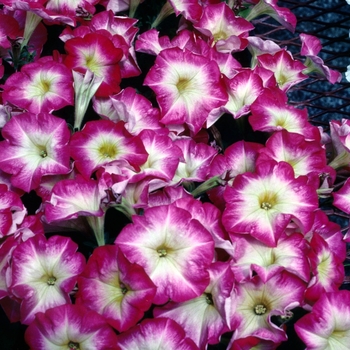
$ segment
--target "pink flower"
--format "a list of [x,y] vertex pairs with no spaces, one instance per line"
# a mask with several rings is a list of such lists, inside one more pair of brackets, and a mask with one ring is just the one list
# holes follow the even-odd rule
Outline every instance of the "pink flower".
[[139,137],[130,135],[126,130],[123,121],[117,123],[107,120],[99,120],[86,123],[82,131],[76,133],[72,136],[70,144],[71,156],[75,161],[75,165],[80,172],[85,178],[89,178],[95,170],[106,165],[111,164],[121,167],[126,166],[137,168],[147,160],[147,155],[142,142]]
[[305,344],[308,350],[333,349],[342,350],[348,350],[350,339],[350,292],[346,290],[343,290],[332,293],[323,293],[313,307],[311,313],[304,316],[296,322],[295,329],[298,335]]
[[47,240],[43,235],[36,235],[17,246],[13,253],[12,262],[12,281],[9,287],[10,292],[17,298],[21,299],[21,322],[25,324],[30,324],[38,312],[43,312],[52,307],[65,304],[71,302],[69,295],[76,283],[77,277],[83,270],[85,264],[85,260],[82,254],[76,252],[78,246],[69,238],[58,236],[53,236]]
[[225,3],[222,2],[217,4],[209,4],[203,9],[203,13],[199,21],[193,26],[200,32],[210,38],[217,51],[222,52],[242,51],[247,46],[248,41],[243,39],[248,36],[250,31],[254,29],[254,26],[244,18],[236,16],[230,7]]
[[119,350],[117,343],[117,336],[102,316],[91,310],[89,310],[82,305],[72,305],[66,304],[49,309],[45,313],[39,312],[34,320],[27,329],[25,333],[25,340],[32,349],[42,350],[53,349],[65,348],[68,349],[94,350]]
[[306,67],[300,61],[294,60],[292,54],[286,50],[280,50],[272,55],[270,54],[264,54],[257,57],[260,66],[266,69],[271,70],[274,74],[278,85],[280,89],[284,91],[288,91],[291,87],[308,78],[303,72]]
[[308,140],[320,140],[320,135],[317,127],[311,125],[308,121],[307,109],[298,109],[292,106],[288,105],[288,99],[286,93],[276,88],[273,89],[265,89],[263,93],[257,97],[251,106],[252,115],[249,116],[249,121],[254,131],[258,130],[268,132],[278,131],[285,129],[290,132],[301,134]]
[[96,92],[96,96],[101,96],[106,97],[120,91],[119,83],[121,79],[120,70],[118,63],[122,56],[122,50],[115,47],[112,41],[107,36],[96,33],[89,33],[82,37],[72,38],[65,43],[65,48],[67,55],[64,62],[67,67],[84,74],[88,69],[98,77],[103,77],[103,82]]
[[197,134],[205,123],[209,114],[213,109],[225,104],[227,100],[227,95],[220,81],[220,72],[216,63],[202,56],[194,54],[186,49],[182,50],[178,48],[171,48],[162,51],[157,57],[154,65],[147,74],[144,83],[149,86],[155,91],[160,108],[162,117],[160,121],[164,124],[187,124],[193,134]]
[[45,112],[50,113],[55,110],[60,109],[68,105],[73,105],[73,83],[71,71],[65,66],[52,60],[50,61],[31,63],[22,67],[21,72],[13,74],[5,81],[3,96],[4,101],[33,113]]
[[215,344],[219,342],[219,339],[222,334],[229,331],[228,325],[226,323],[226,311],[230,302],[230,297],[234,282],[234,277],[228,263],[216,262],[211,265],[209,269],[210,277],[210,283],[201,296],[181,303],[170,302],[164,306],[155,308],[154,313],[155,317],[167,317],[174,320],[182,326],[188,335],[196,344],[201,349],[206,349],[208,344]]
[[242,283],[236,285],[236,291],[233,295],[235,306],[232,316],[232,327],[235,331],[232,340],[244,338],[251,336],[269,341],[278,342],[286,340],[287,336],[284,330],[276,325],[271,320],[271,316],[280,316],[289,317],[291,309],[301,305],[305,288],[305,284],[296,276],[284,271],[284,272],[275,274],[268,280],[265,283],[259,276],[255,276],[249,281]]
[[347,179],[343,186],[338,191],[333,193],[334,201],[333,200],[333,205],[340,209],[348,214],[350,214],[350,179]]
[[156,349],[179,350],[200,350],[195,344],[186,334],[181,326],[171,319],[167,318],[158,318],[156,319],[146,319],[138,325],[123,333],[118,336],[118,344],[121,350],[152,350]]
[[44,113],[36,114],[24,113],[12,117],[2,130],[2,134],[6,141],[0,141],[0,151],[1,155],[0,164],[0,169],[8,173],[12,174],[11,181],[13,185],[27,192],[39,186],[42,176],[46,175],[65,174],[70,171],[70,162],[68,144],[70,133],[65,121],[50,114]]
[[209,232],[185,210],[170,204],[146,209],[143,216],[133,216],[133,223],[124,227],[116,239],[115,243],[132,263],[141,265],[157,287],[157,292],[154,300],[155,304],[163,304],[170,299],[176,302],[182,302],[198,296],[203,293],[209,282],[209,276],[207,269],[214,256],[214,242]]
[[86,268],[78,280],[79,291],[77,297],[77,303],[83,304],[87,307],[103,315],[109,324],[121,332],[125,331],[136,324],[143,316],[145,312],[151,307],[156,290],[155,286],[141,266],[129,262],[120,251],[117,246],[110,246],[97,247],[93,252],[88,261]]
[[223,214],[223,223],[228,232],[237,233],[250,234],[257,239],[271,247],[275,247],[282,233],[286,228],[292,219],[301,226],[302,231],[305,233],[311,228],[313,221],[313,211],[317,209],[318,205],[318,199],[315,184],[309,184],[307,177],[303,176],[295,178],[292,167],[288,163],[282,162],[279,163],[269,162],[257,164],[256,173],[246,173],[241,175],[237,175],[232,186],[226,187],[224,198],[226,202],[226,208]]

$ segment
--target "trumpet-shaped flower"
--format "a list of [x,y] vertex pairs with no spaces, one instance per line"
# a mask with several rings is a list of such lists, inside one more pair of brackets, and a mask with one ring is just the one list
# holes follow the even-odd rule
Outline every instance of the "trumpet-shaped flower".
[[36,313],[45,311],[50,308],[68,303],[71,303],[69,294],[73,289],[77,280],[77,276],[84,270],[85,260],[82,254],[76,252],[78,246],[69,238],[58,236],[53,236],[47,240],[43,235],[36,235],[17,246],[13,253],[12,262],[12,280],[9,290],[15,297],[21,300],[21,322],[25,324],[30,324],[34,319]]
[[73,83],[71,71],[64,65],[51,60],[51,61],[38,62],[27,64],[21,68],[21,72],[13,74],[6,80],[4,87],[3,98],[4,102],[7,102],[33,113],[47,112],[48,113],[62,108],[68,105],[73,105]]
[[346,290],[343,290],[332,293],[323,293],[318,301],[314,305],[311,312],[296,322],[295,329],[298,335],[305,344],[308,350],[346,350],[349,348],[350,340],[350,292]]
[[257,130],[267,132],[279,131],[285,129],[290,132],[301,134],[308,140],[320,140],[320,135],[317,127],[311,125],[308,121],[307,109],[298,109],[292,106],[288,105],[288,99],[285,93],[279,89],[275,88],[273,89],[265,89],[263,93],[257,97],[251,106],[252,115],[249,116],[249,122],[255,132]]
[[143,216],[133,216],[133,223],[124,227],[116,239],[115,243],[132,263],[141,265],[157,287],[154,303],[163,304],[170,299],[176,302],[182,302],[201,295],[209,283],[209,275],[207,269],[214,257],[214,242],[209,232],[185,210],[171,204],[146,209]]
[[306,79],[307,79],[307,75],[303,74],[303,70],[307,67],[299,61],[294,60],[292,54],[285,50],[280,50],[272,55],[270,54],[264,54],[257,57],[260,66],[270,70],[274,73],[277,83],[280,89],[284,91],[289,90],[293,86]]
[[248,36],[249,32],[254,29],[253,25],[242,17],[235,16],[234,12],[230,8],[226,3],[221,2],[217,4],[209,4],[203,9],[203,13],[199,21],[194,26],[198,31],[207,36],[213,41],[213,45],[216,45],[216,50],[223,52],[242,51],[247,45],[249,41],[242,39]]
[[2,130],[2,134],[5,140],[0,142],[0,151],[1,155],[0,164],[0,169],[8,173],[12,174],[11,181],[13,185],[27,192],[37,187],[43,175],[65,174],[70,171],[70,162],[68,145],[70,133],[65,121],[50,114],[43,113],[37,114],[25,113],[12,117]]
[[325,151],[320,142],[314,141],[306,141],[302,135],[282,130],[283,131],[276,132],[270,137],[266,143],[266,147],[261,149],[257,162],[265,162],[269,160],[282,161],[289,163],[293,168],[296,176],[314,174],[318,176],[327,171],[327,163]]
[[290,315],[290,310],[301,305],[305,288],[305,284],[296,276],[285,271],[274,275],[265,283],[259,276],[255,276],[249,281],[242,283],[236,285],[236,291],[233,295],[235,307],[232,317],[232,329],[236,329],[233,336],[234,340],[251,336],[269,341],[278,342],[286,340],[287,338],[285,331],[270,321],[272,316],[286,316]]
[[78,37],[70,39],[65,43],[65,48],[67,55],[64,62],[67,67],[84,74],[88,69],[98,77],[103,77],[103,81],[96,93],[96,96],[101,96],[106,97],[120,91],[119,83],[121,79],[120,70],[118,63],[122,57],[122,50],[115,47],[112,41],[107,36],[96,33],[89,33],[82,37]]
[[72,350],[76,349],[85,350],[119,350],[117,343],[117,336],[102,316],[95,312],[86,308],[82,305],[73,305],[67,304],[52,308],[43,313],[41,312],[37,314],[35,319],[26,330],[25,337],[27,343],[32,349],[43,350],[54,350],[67,349]]
[[144,83],[150,87],[155,91],[158,103],[160,107],[162,117],[160,121],[164,124],[187,124],[193,134],[197,134],[206,122],[209,114],[213,109],[225,104],[227,100],[227,94],[220,80],[220,71],[218,65],[214,62],[203,56],[195,54],[186,49],[182,50],[178,48],[170,48],[162,51],[157,57],[154,65],[150,70],[147,75]]
[[95,249],[89,259],[86,268],[78,280],[79,291],[77,297],[77,303],[80,303],[104,316],[108,323],[120,332],[124,331],[135,325],[143,316],[145,311],[149,309],[153,301],[153,298],[156,292],[156,288],[141,266],[129,262],[120,251],[117,246],[108,245]]
[[99,120],[95,121],[87,122],[82,130],[74,134],[71,139],[70,145],[72,158],[75,160],[75,165],[82,175],[86,178],[90,178],[93,172],[104,165],[111,164],[118,166],[126,166],[138,168],[141,164],[145,163],[147,159],[147,155],[142,142],[139,137],[130,135],[126,130],[123,121],[116,123],[109,120]]
[[157,108],[153,108],[151,102],[142,95],[137,93],[135,89],[128,87],[117,94],[112,96],[107,99],[97,98],[94,99],[93,104],[94,110],[104,119],[108,119],[116,123],[121,120],[125,122],[125,127],[130,134],[136,135],[145,129],[150,129],[154,131],[160,130],[164,127],[159,122],[159,111]]
[[243,235],[231,234],[230,237],[235,248],[232,263],[232,270],[237,281],[249,280],[254,274],[258,274],[263,281],[266,281],[274,275],[286,270],[291,273],[297,276],[307,283],[310,278],[310,270],[309,261],[307,257],[307,253],[309,248],[306,241],[302,235],[298,233],[294,233],[288,236],[285,234],[282,235],[276,247],[269,247],[263,244],[259,241],[248,235]]
[[228,309],[227,304],[230,304],[230,297],[234,282],[234,277],[228,263],[216,262],[210,266],[209,270],[210,276],[210,283],[201,296],[182,303],[171,302],[162,307],[157,307],[154,312],[155,317],[167,317],[174,320],[183,327],[187,334],[196,344],[201,349],[206,349],[208,343],[215,344],[219,342],[219,337],[224,333],[230,331],[226,322],[226,313],[225,309]]
[[257,239],[271,247],[275,247],[282,233],[286,228],[292,219],[301,226],[304,234],[310,229],[313,223],[313,212],[318,208],[318,199],[316,191],[317,185],[313,183],[309,184],[307,176],[294,177],[294,173],[292,168],[288,163],[282,162],[279,163],[271,162],[257,164],[256,173],[246,173],[241,175],[237,175],[232,186],[227,186],[224,194],[224,198],[226,202],[226,208],[223,214],[223,223],[228,232],[237,233],[250,234]]
[[146,319],[138,325],[123,333],[118,336],[118,345],[121,350],[152,350],[156,349],[179,350],[200,350],[195,344],[186,334],[182,327],[177,323],[171,319],[167,318],[158,318],[156,319]]

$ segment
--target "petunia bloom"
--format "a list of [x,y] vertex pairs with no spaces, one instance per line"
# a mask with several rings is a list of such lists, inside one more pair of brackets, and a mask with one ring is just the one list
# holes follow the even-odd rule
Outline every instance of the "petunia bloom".
[[120,247],[127,259],[142,266],[157,287],[157,291],[153,303],[162,304],[171,299],[178,302],[185,301],[198,296],[203,292],[209,283],[209,275],[207,269],[214,256],[214,242],[209,232],[185,210],[170,204],[146,209],[143,216],[133,216],[133,223],[124,227],[116,239],[115,244]]
[[178,48],[170,48],[162,51],[157,57],[154,65],[147,74],[144,83],[153,89],[156,94],[157,100],[161,110],[161,122],[166,125],[171,124],[187,124],[193,134],[197,134],[204,125],[211,110],[225,104],[227,100],[227,94],[220,80],[220,71],[216,63],[203,56],[195,54],[186,49],[182,50]]
[[47,240],[43,235],[36,235],[17,246],[13,253],[12,262],[12,281],[9,287],[10,292],[17,298],[21,300],[21,322],[24,324],[30,324],[34,319],[36,313],[43,312],[52,307],[62,305],[71,302],[69,294],[75,286],[77,280],[77,276],[82,272],[85,264],[85,260],[82,254],[76,252],[78,247],[70,238],[59,236],[53,236]]
[[275,247],[282,233],[293,218],[297,225],[298,223],[305,234],[311,228],[313,221],[313,212],[318,208],[318,200],[315,183],[308,183],[308,178],[305,176],[294,177],[294,173],[292,168],[288,163],[282,162],[279,163],[271,162],[257,164],[256,173],[246,173],[241,175],[237,175],[232,186],[227,186],[224,194],[224,198],[226,202],[226,208],[223,214],[223,223],[228,232],[237,233],[250,234],[257,239],[271,247]]
[[95,249],[89,259],[86,268],[78,280],[79,291],[76,298],[77,303],[82,304],[104,316],[108,323],[120,332],[125,331],[136,324],[143,316],[145,312],[151,307],[156,290],[155,286],[141,266],[129,262],[120,251],[117,246],[106,245]]
[[25,339],[27,343],[32,349],[43,350],[75,349],[86,350],[117,350],[121,349],[117,345],[117,337],[113,330],[108,324],[103,317],[94,311],[88,309],[81,305],[74,305],[66,304],[49,309],[44,313],[41,312],[37,314],[35,319],[26,330],[25,335]]
[[73,105],[73,84],[72,73],[64,64],[52,61],[37,62],[24,65],[20,72],[11,75],[6,81],[4,87],[3,98],[4,102],[7,102],[33,113],[45,112],[50,113],[55,110],[60,109],[68,105]]
[[38,187],[43,175],[67,174],[70,170],[70,162],[68,145],[70,133],[66,123],[64,120],[47,113],[34,114],[30,113],[24,113],[12,117],[2,130],[2,134],[5,140],[0,142],[0,151],[1,155],[0,164],[0,169],[8,173],[12,174],[11,181],[13,185],[27,192]]
[[311,312],[296,322],[295,326],[295,330],[300,338],[306,345],[308,350],[329,350],[333,349],[340,350],[346,350],[349,348],[350,338],[350,292],[346,290],[342,290],[331,293],[323,293],[319,299],[314,305]]

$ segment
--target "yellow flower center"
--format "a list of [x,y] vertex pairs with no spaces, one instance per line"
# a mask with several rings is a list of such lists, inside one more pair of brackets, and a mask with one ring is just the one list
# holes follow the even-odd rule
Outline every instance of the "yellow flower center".
[[167,254],[167,250],[164,248],[161,248],[157,249],[157,250],[159,257],[165,257]]
[[51,86],[51,82],[46,79],[41,79],[39,83],[38,88],[41,93],[41,95],[45,95],[46,93],[50,91]]
[[213,34],[214,41],[217,42],[219,40],[224,40],[228,38],[228,37],[227,33],[222,30],[221,30],[218,32]]
[[90,69],[90,71],[96,74],[96,76],[99,70],[99,66],[97,61],[95,57],[93,56],[86,56],[85,59],[85,63],[86,67]]
[[68,348],[72,350],[76,350],[80,349],[79,343],[77,343],[70,341],[68,344]]
[[106,142],[105,142],[99,147],[98,151],[103,158],[109,158],[114,159],[118,153],[116,145],[112,143]]
[[259,315],[264,315],[267,311],[267,307],[263,304],[256,304],[254,308],[254,312],[255,314],[261,316]]
[[55,285],[56,279],[54,276],[50,276],[47,280],[47,284],[50,286]]

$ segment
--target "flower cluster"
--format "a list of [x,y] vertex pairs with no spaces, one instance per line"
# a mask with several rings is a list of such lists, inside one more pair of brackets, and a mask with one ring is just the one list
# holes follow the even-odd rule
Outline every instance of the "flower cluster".
[[[255,17],[268,16],[293,32],[297,20],[289,9],[278,6],[276,0],[211,1],[61,0],[2,0],[0,12],[0,124],[2,137],[0,144],[0,304],[10,321],[25,325],[24,340],[31,349],[126,349],[207,349],[212,344],[226,344],[227,349],[275,349],[288,340],[289,329],[293,328],[307,349],[347,349],[350,339],[350,292],[339,289],[344,279],[344,262],[349,234],[343,236],[341,227],[328,218],[324,202],[350,215],[350,179],[340,184],[337,174],[350,171],[350,120],[330,121],[330,134],[308,122],[307,111],[288,104],[288,94],[295,85],[317,74],[334,83],[341,81],[341,74],[327,67],[319,56],[322,44],[316,37],[305,34],[300,35],[302,60],[297,60],[288,49],[253,35]],[[47,36],[58,31],[53,43]]]

